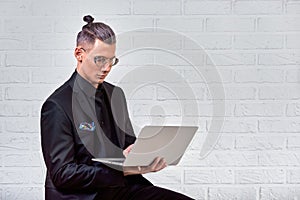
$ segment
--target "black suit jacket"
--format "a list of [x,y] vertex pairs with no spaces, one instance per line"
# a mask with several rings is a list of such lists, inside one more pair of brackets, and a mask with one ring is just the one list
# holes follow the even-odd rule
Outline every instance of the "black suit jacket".
[[[101,163],[92,161],[92,157],[109,157],[117,155],[122,156],[122,150],[135,141],[133,130],[129,117],[124,93],[121,89],[106,82],[102,83],[110,102],[118,139],[121,149],[111,145],[105,136],[99,130],[101,129],[92,106],[88,104],[87,97],[81,87],[80,76],[75,71],[69,80],[54,92],[45,102],[42,107],[41,114],[41,141],[43,154],[47,169],[45,185],[45,194],[46,200],[74,199],[87,200],[94,199],[97,194],[102,190],[113,187],[121,187],[132,184],[141,184],[150,185],[152,184],[140,175],[128,176],[124,177],[123,172],[109,167]],[[82,129],[78,128],[82,122],[96,122],[94,131]]]

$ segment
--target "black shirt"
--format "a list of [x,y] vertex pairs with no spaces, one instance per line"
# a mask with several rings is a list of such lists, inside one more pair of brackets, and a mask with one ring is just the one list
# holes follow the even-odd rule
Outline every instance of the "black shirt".
[[[86,80],[77,73],[78,75],[78,80],[80,87],[80,88],[87,98],[90,106],[92,107],[92,110],[94,110],[98,120],[99,124],[102,129],[101,132],[107,136],[107,138],[117,146],[120,147],[116,132],[116,128],[109,101],[107,94],[104,87],[100,84],[99,84],[97,89],[94,87]],[[97,143],[97,140],[93,142]]]
[[110,105],[109,100],[106,93],[104,88],[103,88],[102,84],[99,84],[95,94],[95,105],[96,115],[99,123],[102,129],[105,134],[110,140],[112,142],[116,145],[120,147],[116,134],[114,122]]

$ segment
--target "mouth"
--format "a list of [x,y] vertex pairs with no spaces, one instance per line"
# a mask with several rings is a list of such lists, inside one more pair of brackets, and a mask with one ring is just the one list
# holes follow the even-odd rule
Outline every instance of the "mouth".
[[106,76],[107,75],[97,75],[97,78],[104,79]]

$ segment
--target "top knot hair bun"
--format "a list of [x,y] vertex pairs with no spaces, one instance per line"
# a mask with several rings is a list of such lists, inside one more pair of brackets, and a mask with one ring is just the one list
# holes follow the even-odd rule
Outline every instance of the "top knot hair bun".
[[89,24],[93,22],[94,20],[94,18],[92,17],[93,16],[87,15],[83,17],[83,20]]

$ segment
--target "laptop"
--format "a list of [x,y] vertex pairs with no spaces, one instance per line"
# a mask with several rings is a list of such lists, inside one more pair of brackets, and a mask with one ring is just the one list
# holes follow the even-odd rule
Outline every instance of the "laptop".
[[100,162],[111,165],[122,166],[126,167],[135,166],[149,166],[153,161],[157,157],[163,157],[168,165],[177,165],[191,141],[195,134],[198,128],[197,126],[146,126],[143,127],[134,144],[130,152],[126,158],[94,158],[91,160]]

